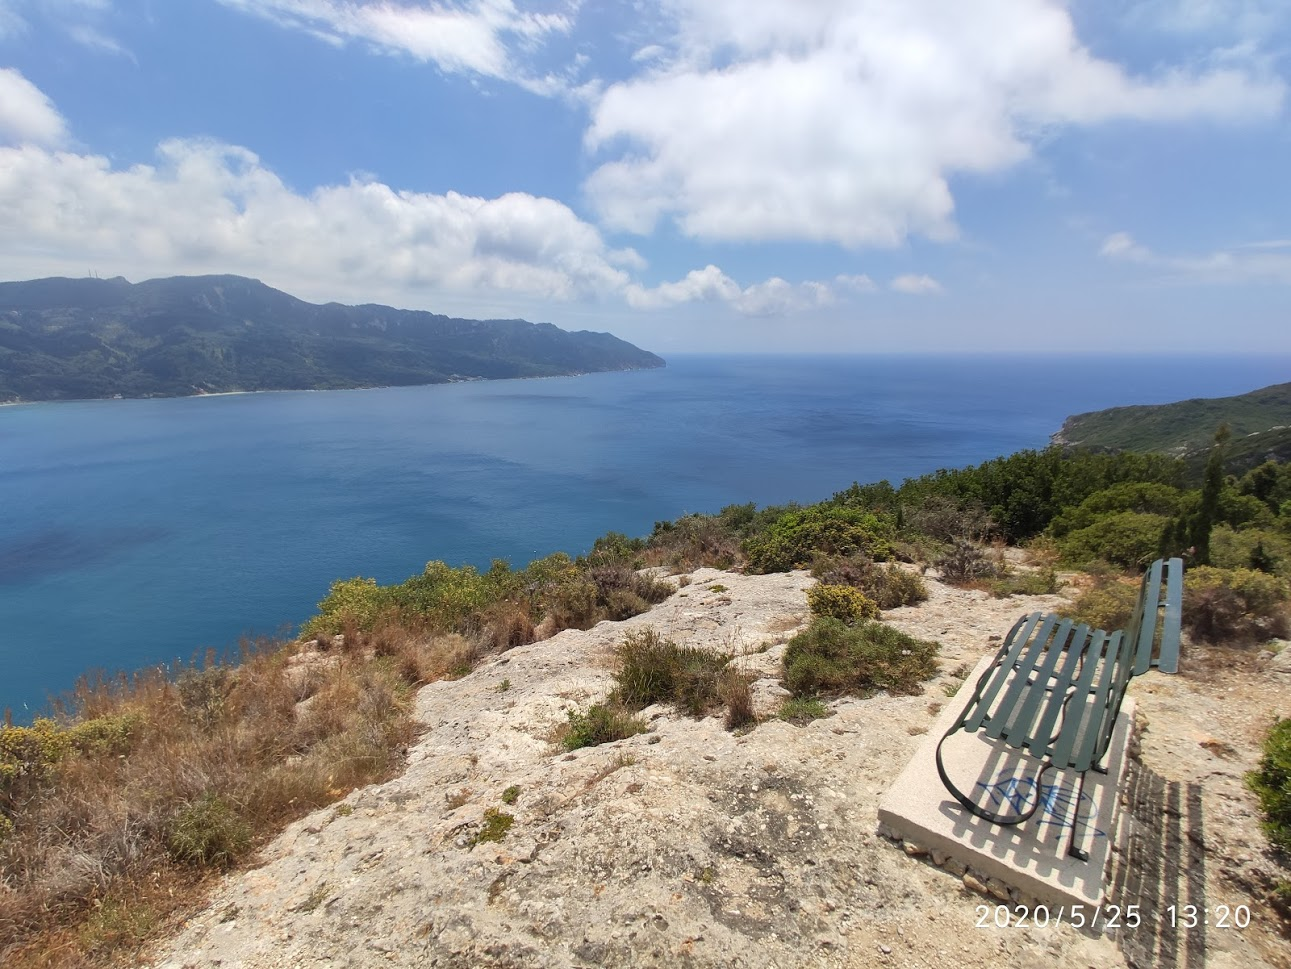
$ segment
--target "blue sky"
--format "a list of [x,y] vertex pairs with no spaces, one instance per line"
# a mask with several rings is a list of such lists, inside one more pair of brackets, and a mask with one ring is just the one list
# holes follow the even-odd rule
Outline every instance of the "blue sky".
[[377,302],[475,317],[520,316],[573,329],[607,329],[653,350],[1070,350],[1291,351],[1291,130],[1288,126],[1291,4],[1279,0],[693,0],[0,0],[0,278],[241,273],[314,301]]

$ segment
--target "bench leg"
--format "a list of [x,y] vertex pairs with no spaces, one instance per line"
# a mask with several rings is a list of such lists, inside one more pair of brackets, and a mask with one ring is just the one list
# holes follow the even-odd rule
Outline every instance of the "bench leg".
[[[1081,811],[1086,773],[1080,772],[1073,812],[1072,827],[1067,851],[1067,855],[1081,861],[1088,861],[1090,856],[1088,852],[1077,846],[1077,837],[1081,824]],[[1102,772],[1106,773],[1105,767]]]

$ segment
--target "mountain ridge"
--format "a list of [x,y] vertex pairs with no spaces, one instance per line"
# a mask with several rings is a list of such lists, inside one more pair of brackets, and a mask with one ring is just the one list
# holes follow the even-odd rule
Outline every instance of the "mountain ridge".
[[252,278],[228,275],[161,277],[134,284],[120,276],[107,279],[57,277],[0,283],[0,402],[117,397],[153,397],[264,390],[341,389],[658,368],[666,365],[662,359],[606,332],[563,330],[553,324],[514,319],[474,320],[374,304],[309,303]]
[[1166,404],[1123,406],[1069,416],[1050,442],[1069,447],[1161,453],[1184,459],[1195,471],[1203,464],[1219,425],[1227,424],[1232,435],[1226,447],[1226,463],[1230,472],[1239,473],[1268,460],[1291,461],[1291,382],[1272,385],[1243,394],[1217,398],[1195,398]]

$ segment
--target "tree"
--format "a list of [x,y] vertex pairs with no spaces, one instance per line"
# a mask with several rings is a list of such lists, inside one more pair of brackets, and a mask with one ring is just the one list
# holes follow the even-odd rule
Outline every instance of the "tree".
[[1199,509],[1191,524],[1189,537],[1193,550],[1195,564],[1209,565],[1211,532],[1218,516],[1221,493],[1224,485],[1224,446],[1231,435],[1226,423],[1217,430],[1205,470]]

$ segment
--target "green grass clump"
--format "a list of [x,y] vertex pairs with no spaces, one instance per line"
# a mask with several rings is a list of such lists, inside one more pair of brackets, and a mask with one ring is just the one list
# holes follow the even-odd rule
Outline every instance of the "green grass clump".
[[514,823],[515,818],[511,815],[493,808],[485,809],[482,828],[470,839],[469,846],[473,847],[481,843],[502,841]]
[[1281,851],[1291,853],[1291,718],[1281,720],[1273,727],[1264,743],[1264,753],[1258,769],[1247,775],[1247,783],[1256,794],[1265,817],[1263,826],[1272,844]]
[[512,805],[516,803],[522,789],[517,785],[511,785],[503,791],[500,798],[502,802],[508,805]]
[[177,861],[206,866],[229,868],[250,846],[252,838],[252,828],[226,799],[207,793],[178,810],[172,819],[167,835],[167,845],[171,854]]
[[820,618],[789,642],[784,658],[784,685],[796,696],[846,693],[864,695],[880,690],[896,693],[915,694],[921,692],[920,683],[937,673],[937,643],[917,639],[878,622],[867,622],[857,626],[848,626],[834,618]]
[[646,627],[628,632],[617,652],[619,662],[616,697],[627,708],[640,709],[655,703],[669,702],[690,716],[701,716],[721,702],[723,672],[731,659],[730,655],[680,645],[662,637],[652,628]]
[[878,618],[880,610],[877,604],[857,589],[849,585],[818,584],[807,591],[807,599],[810,610],[814,617],[828,617],[836,619],[847,625],[856,625],[866,620]]
[[560,739],[561,746],[570,751],[610,743],[646,732],[648,728],[646,723],[634,714],[612,705],[594,704],[585,712],[567,711],[568,722]]
[[1061,586],[1054,568],[1047,568],[1039,571],[1011,573],[989,582],[990,594],[995,598],[1005,598],[1017,595],[1035,596],[1053,594],[1057,592]]
[[829,716],[830,712],[827,706],[819,698],[808,696],[801,697],[790,697],[784,701],[777,712],[777,718],[798,726],[803,726],[816,719],[821,719]]

